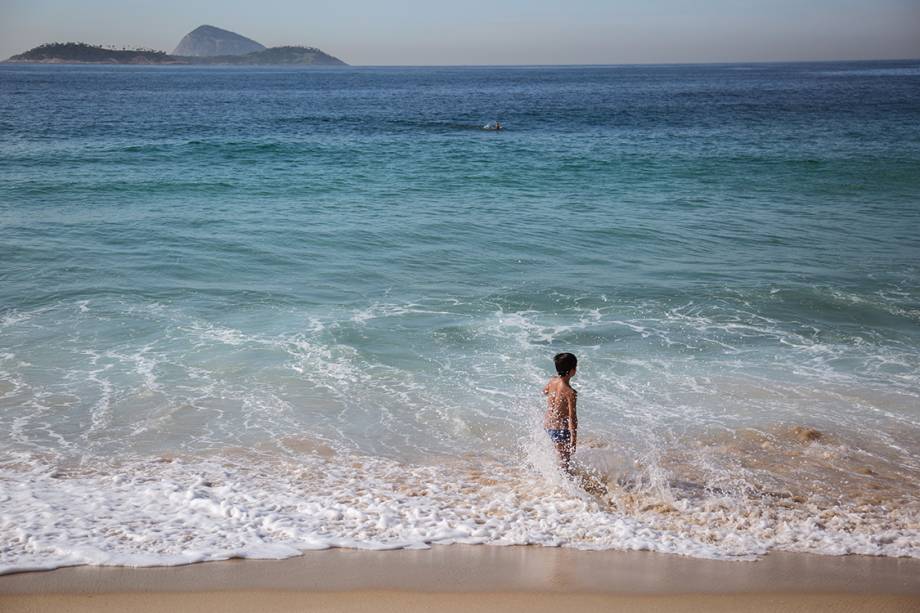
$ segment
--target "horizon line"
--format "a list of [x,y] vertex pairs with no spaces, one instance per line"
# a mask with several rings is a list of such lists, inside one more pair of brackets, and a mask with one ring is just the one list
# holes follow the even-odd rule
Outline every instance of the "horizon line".
[[123,66],[146,67],[189,68],[276,68],[278,67],[324,69],[369,68],[528,68],[551,67],[559,68],[572,67],[672,66],[704,66],[754,64],[768,65],[789,64],[869,63],[874,62],[920,62],[920,57],[894,57],[890,58],[764,60],[724,60],[702,61],[627,62],[592,63],[476,64],[355,64],[347,63],[343,66],[299,64],[256,64],[252,65],[218,64],[143,64],[95,62],[10,62],[8,58],[0,61],[1,65],[13,65],[34,66],[38,65],[55,66],[75,65],[80,66]]
[[[827,63],[888,62],[920,62],[920,57],[894,57],[888,58],[853,59],[829,59],[813,60],[807,59],[785,60],[730,60],[696,61],[633,62],[587,63],[546,63],[524,64],[349,64],[345,67],[358,68],[409,68],[462,67],[481,68],[494,67],[498,68],[529,67],[597,67],[620,66],[664,66],[687,65],[718,65],[741,64],[770,64]],[[328,68],[343,68],[334,66]]]

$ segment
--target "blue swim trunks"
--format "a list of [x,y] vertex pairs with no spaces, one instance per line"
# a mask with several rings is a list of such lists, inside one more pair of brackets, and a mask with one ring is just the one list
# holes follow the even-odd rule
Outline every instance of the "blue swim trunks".
[[560,443],[569,443],[571,440],[571,431],[568,429],[547,429],[546,431],[552,441],[557,444]]

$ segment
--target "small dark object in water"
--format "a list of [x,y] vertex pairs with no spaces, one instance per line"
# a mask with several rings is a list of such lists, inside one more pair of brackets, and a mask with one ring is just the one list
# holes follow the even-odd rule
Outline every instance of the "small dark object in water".
[[793,434],[800,442],[807,443],[820,440],[823,436],[821,432],[815,429],[801,426],[797,426],[792,429]]

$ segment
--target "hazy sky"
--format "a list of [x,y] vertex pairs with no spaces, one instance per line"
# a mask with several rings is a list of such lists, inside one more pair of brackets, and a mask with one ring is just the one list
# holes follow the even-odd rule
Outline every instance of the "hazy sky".
[[149,47],[171,52],[185,33],[204,23],[235,31],[267,45],[300,44],[316,46],[352,64],[509,64],[636,63],[905,58],[920,58],[920,0],[537,0],[378,0],[248,0],[234,3],[227,0],[0,0],[0,59],[45,42],[69,41]]

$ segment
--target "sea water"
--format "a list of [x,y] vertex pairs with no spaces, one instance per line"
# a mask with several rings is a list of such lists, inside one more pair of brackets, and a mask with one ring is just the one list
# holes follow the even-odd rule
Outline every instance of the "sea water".
[[[722,559],[753,559],[771,550],[920,557],[920,62],[871,63],[473,68],[358,68],[322,69],[54,66],[0,66],[0,572],[79,564],[164,565],[233,557],[278,558],[327,547],[398,548],[464,543],[656,551]],[[542,390],[559,350],[578,355],[579,427],[576,480],[561,475],[541,426]],[[498,119],[505,131],[482,129]]]

